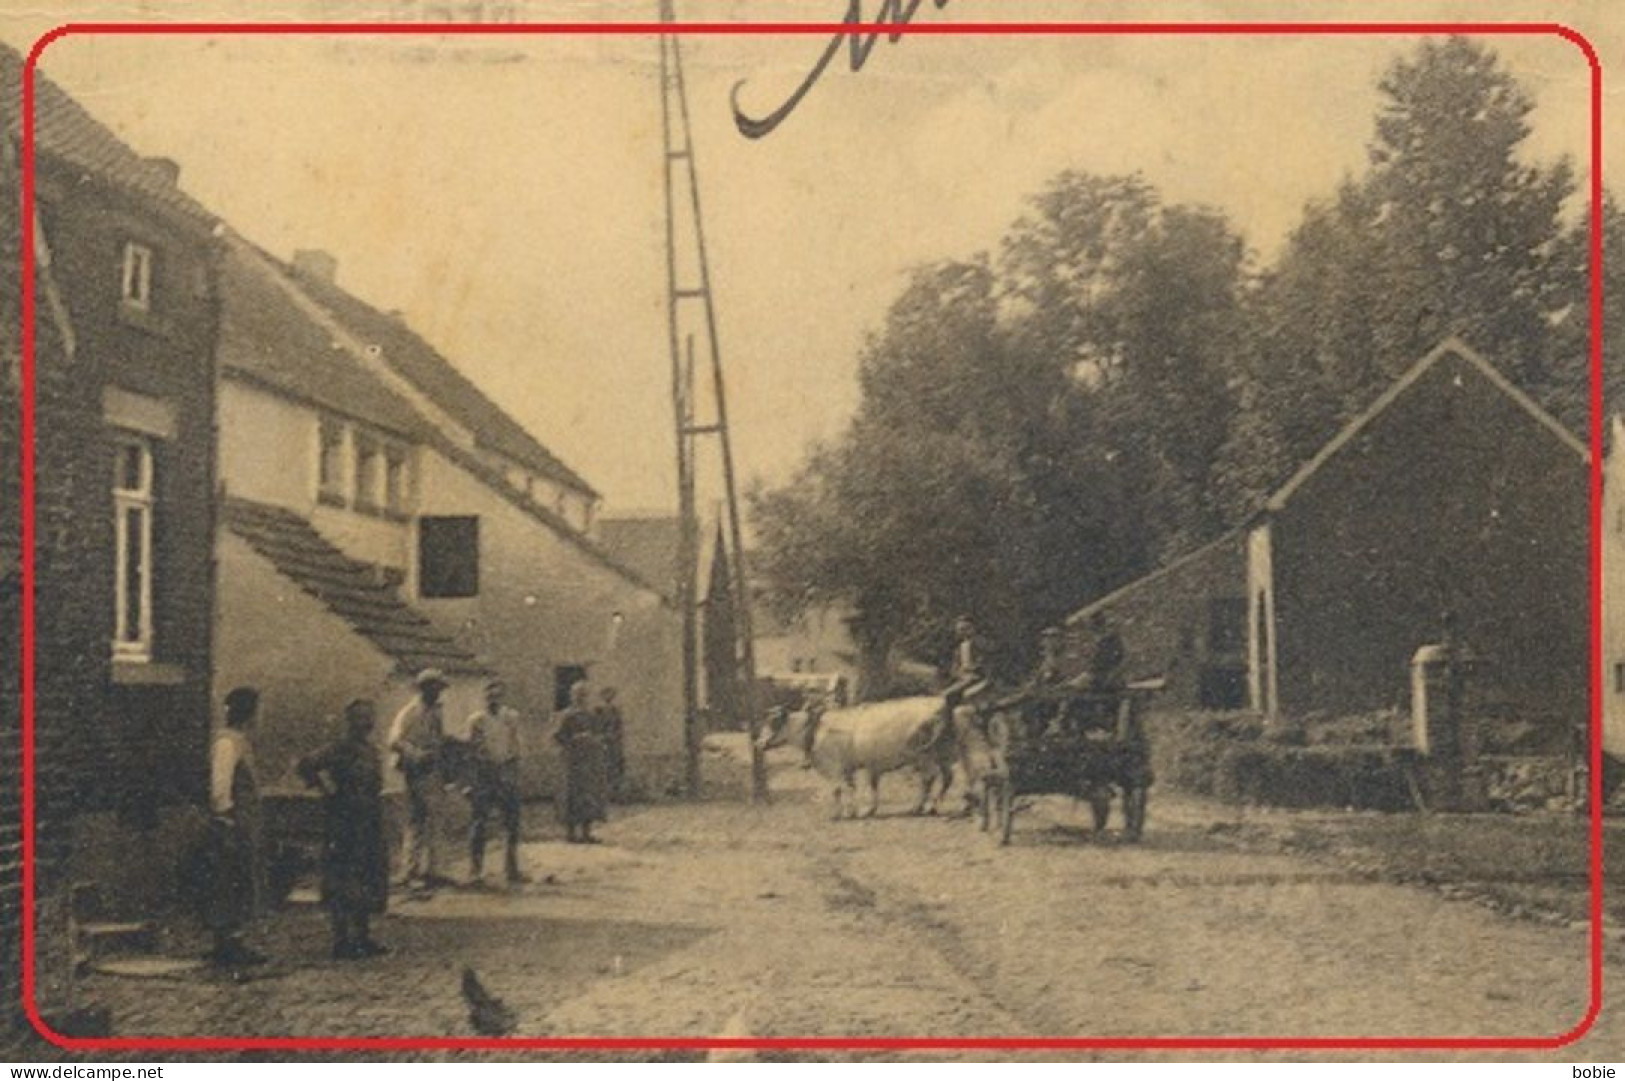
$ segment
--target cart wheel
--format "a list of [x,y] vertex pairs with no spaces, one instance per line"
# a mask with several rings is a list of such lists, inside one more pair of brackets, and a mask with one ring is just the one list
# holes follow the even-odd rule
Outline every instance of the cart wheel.
[[1010,843],[1012,836],[1015,807],[1015,798],[1012,785],[1006,780],[999,785],[999,843],[1001,847],[1006,846]]
[[1109,793],[1098,792],[1090,796],[1090,805],[1093,817],[1094,830],[1096,834],[1104,833],[1109,823],[1112,801]]
[[1135,785],[1124,792],[1125,838],[1131,842],[1140,840],[1143,834],[1147,814],[1148,786],[1142,785]]

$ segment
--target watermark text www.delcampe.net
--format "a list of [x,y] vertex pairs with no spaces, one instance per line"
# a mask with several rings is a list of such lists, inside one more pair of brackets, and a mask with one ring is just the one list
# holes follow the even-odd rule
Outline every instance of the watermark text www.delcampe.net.
[[94,1066],[59,1065],[47,1067],[15,1067],[9,1069],[9,1076],[14,1079],[40,1079],[44,1081],[162,1081],[165,1067]]

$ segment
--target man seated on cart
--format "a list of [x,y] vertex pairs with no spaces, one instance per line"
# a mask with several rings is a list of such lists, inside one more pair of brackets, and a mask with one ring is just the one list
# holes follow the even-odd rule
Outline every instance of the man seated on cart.
[[1104,611],[1096,611],[1090,618],[1093,645],[1087,670],[1079,682],[1080,688],[1090,692],[1090,699],[1083,711],[1085,726],[1092,728],[1114,728],[1117,723],[1126,687],[1125,671],[1127,662],[1127,652],[1121,637]]
[[998,709],[1019,710],[1024,721],[1024,734],[1033,740],[1047,735],[1079,738],[1096,731],[1115,730],[1126,693],[1126,650],[1122,640],[1103,614],[1096,613],[1089,624],[1095,637],[1086,668],[1079,674],[1068,679],[1063,667],[1064,633],[1060,628],[1047,628],[1040,638],[1040,658],[1033,674],[1017,693],[999,702]]
[[1122,691],[1125,683],[1124,674],[1127,658],[1123,640],[1104,612],[1097,611],[1091,618],[1090,624],[1094,637],[1094,645],[1089,672],[1093,689],[1108,692]]
[[1067,678],[1062,666],[1065,636],[1059,627],[1048,627],[1041,633],[1039,644],[1039,659],[1033,673],[1016,697],[1022,704],[1022,713],[1029,738],[1038,738],[1048,734],[1061,734],[1069,705],[1066,698]]

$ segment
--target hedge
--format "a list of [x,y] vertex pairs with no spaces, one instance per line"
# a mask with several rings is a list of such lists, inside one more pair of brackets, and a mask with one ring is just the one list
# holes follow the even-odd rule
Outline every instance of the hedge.
[[[1170,786],[1231,803],[1295,808],[1352,808],[1368,810],[1399,811],[1413,808],[1414,752],[1387,743],[1310,743],[1316,734],[1302,726],[1265,727],[1260,717],[1244,714],[1176,714],[1153,720],[1154,758],[1158,780]],[[1370,731],[1380,727],[1367,720],[1347,726]]]

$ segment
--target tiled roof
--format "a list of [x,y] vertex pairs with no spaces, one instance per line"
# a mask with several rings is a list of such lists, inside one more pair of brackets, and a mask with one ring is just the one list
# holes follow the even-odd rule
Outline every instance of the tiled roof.
[[[1590,450],[1527,395],[1510,382],[1481,355],[1453,336],[1430,352],[1371,403],[1266,499],[1250,521],[1283,511],[1304,485],[1378,420],[1393,404],[1413,389],[1427,373],[1442,363],[1457,362],[1463,370],[1477,374],[1506,396],[1538,426],[1575,454],[1582,463],[1589,460]],[[1242,544],[1243,531],[1233,531],[1189,552],[1161,568],[1097,600],[1068,617],[1068,625],[1078,626],[1098,611],[1108,609],[1125,597],[1228,544]]]
[[278,263],[235,238],[227,246],[220,273],[221,315],[219,362],[224,375],[242,377],[296,398],[403,435],[426,437],[431,427],[407,401],[369,372],[300,307],[274,276],[283,273]]
[[380,312],[330,281],[287,267],[287,272],[317,301],[361,339],[380,348],[382,359],[467,429],[481,445],[585,496],[598,496],[589,483],[550,452],[454,366],[397,317]]
[[223,523],[274,566],[399,665],[402,673],[414,673],[427,668],[439,668],[449,673],[478,676],[490,673],[471,651],[407,604],[396,586],[381,575],[378,568],[352,559],[321,537],[309,523],[289,510],[233,498],[225,501]]
[[512,506],[547,528],[595,562],[637,588],[648,590],[668,602],[667,590],[657,582],[647,579],[635,569],[606,551],[601,544],[573,527],[556,513],[530,497],[513,489],[499,472],[473,453],[465,450],[447,439],[437,436],[433,444],[435,450],[448,460],[483,483],[487,488]]
[[[175,185],[163,166],[139,155],[43,74],[43,70],[36,69],[35,88],[37,150],[44,156],[94,176],[203,225],[212,225],[216,217]],[[7,135],[20,141],[22,129],[22,90],[23,56],[14,49],[0,43],[0,98]]]
[[[413,437],[477,479],[493,492],[597,562],[635,585],[664,596],[670,573],[651,580],[612,555],[549,508],[511,487],[501,473],[478,455],[456,444],[324,329],[322,319],[300,308],[289,289],[317,304],[306,277],[295,279],[284,265],[236,238],[228,241],[222,272],[221,368],[228,378],[241,378],[278,393]],[[328,318],[340,317],[326,308]]]
[[1267,509],[1272,512],[1281,511],[1292,498],[1325,464],[1338,455],[1390,407],[1413,388],[1426,373],[1442,362],[1453,359],[1488,382],[1583,462],[1589,460],[1590,450],[1527,395],[1509,381],[1484,358],[1458,339],[1453,337],[1446,340],[1415,365],[1366,409],[1355,417],[1309,461],[1269,498]]

